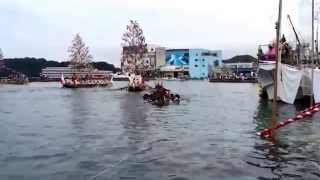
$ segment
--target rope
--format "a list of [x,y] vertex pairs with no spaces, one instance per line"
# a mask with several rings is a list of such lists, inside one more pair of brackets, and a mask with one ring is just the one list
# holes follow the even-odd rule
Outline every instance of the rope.
[[[299,112],[299,113],[294,116],[296,117],[285,119],[284,121],[280,122],[276,125],[275,130],[282,128],[294,122],[297,122],[304,119],[308,117],[310,117],[314,114],[320,111],[320,103],[315,104],[315,105],[308,108],[304,110]],[[266,128],[256,133],[257,135],[262,137],[265,138],[270,138],[272,134],[272,129],[270,128]]]
[[119,161],[110,167],[108,167],[97,173],[96,175],[92,176],[86,180],[91,180],[95,179],[100,176],[111,171],[113,168],[119,165],[125,161],[126,161],[128,160],[130,156],[126,156],[128,157],[123,158]]

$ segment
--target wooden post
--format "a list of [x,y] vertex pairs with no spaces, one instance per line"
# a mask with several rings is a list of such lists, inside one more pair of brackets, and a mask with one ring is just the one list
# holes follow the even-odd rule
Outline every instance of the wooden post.
[[271,126],[270,129],[272,129],[272,136],[274,136],[275,132],[274,133],[277,122],[277,109],[278,109],[277,105],[277,101],[278,79],[278,73],[279,65],[281,57],[280,49],[279,44],[281,27],[282,13],[282,0],[279,0],[279,9],[278,20],[276,24],[276,58],[274,74],[274,87],[273,96],[272,113],[272,117],[270,125]]
[[313,97],[313,87],[314,83],[313,85],[314,75],[314,42],[315,44],[314,40],[315,42],[314,33],[314,0],[312,0],[312,43],[311,56],[311,60],[312,66],[311,64],[312,71],[311,86],[311,90],[310,103],[310,107],[313,106],[313,102],[314,98]]
[[316,41],[314,42],[316,42],[315,46],[316,60],[315,64],[318,65],[319,65],[319,31],[318,27],[319,29],[318,24],[318,20],[317,22],[317,29],[316,33],[317,37],[316,35]]

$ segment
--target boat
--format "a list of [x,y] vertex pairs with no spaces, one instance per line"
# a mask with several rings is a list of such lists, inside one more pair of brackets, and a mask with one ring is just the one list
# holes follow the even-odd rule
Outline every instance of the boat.
[[62,74],[61,81],[61,83],[64,88],[86,88],[103,87],[108,87],[112,86],[112,82],[107,78],[106,77],[102,78],[101,77],[89,78],[82,78],[79,76],[74,76],[70,79],[65,79]]
[[140,92],[145,90],[146,89],[142,86],[129,86],[128,89],[129,92]]
[[[313,91],[313,84],[317,83],[312,77],[312,71],[317,72],[310,64],[299,64],[289,63],[284,61],[278,62],[278,79],[277,84],[278,100],[290,104],[292,104],[297,101],[313,96],[314,93],[318,93]],[[258,82],[261,87],[261,94],[265,95],[269,100],[273,100],[273,93],[274,83],[273,74],[276,68],[276,64],[275,61],[265,61],[260,59],[259,61],[257,74]]]
[[129,79],[128,88],[127,88],[129,92],[140,92],[145,90],[149,88],[148,87],[144,82],[143,77],[141,75],[129,74]]
[[210,77],[209,82],[218,83],[256,83],[258,82],[256,78],[252,77],[254,78],[242,78],[244,79],[239,78],[223,79],[215,78],[211,78]]
[[[286,49],[283,39],[280,40],[282,7],[282,0],[279,0],[279,11],[278,20],[276,24],[276,28],[277,32],[275,45],[273,50],[272,46],[269,46],[269,52],[266,59],[260,47],[258,50],[258,55],[259,59],[271,61],[272,62],[261,62],[260,66],[261,72],[257,74],[260,79],[261,84],[264,84],[264,88],[270,98],[271,91],[273,93],[272,112],[271,120],[268,127],[256,133],[263,138],[271,140],[274,143],[276,132],[279,128],[282,128],[291,123],[301,121],[302,119],[309,118],[315,113],[319,112],[320,92],[320,69],[315,68],[315,60],[319,55],[318,50],[315,55],[314,40],[314,8],[315,2],[312,0],[312,42],[311,53],[309,56],[305,54],[301,55],[301,51],[302,47],[295,29],[293,28],[298,42],[297,49],[293,54],[296,52],[297,62],[296,64],[285,60],[291,60],[287,56],[290,48]],[[298,90],[302,88],[302,83],[303,79],[309,81],[306,87],[310,94],[309,103],[309,107],[303,111],[297,112],[295,116],[280,122],[277,121],[278,109],[278,99],[290,104],[292,104],[298,97]],[[308,57],[311,63],[303,63],[301,57]],[[290,22],[292,26],[290,16],[288,16]],[[270,80],[268,81],[264,81],[262,80]]]
[[29,83],[29,81],[28,77],[24,74],[11,69],[4,67],[6,68],[4,68],[0,70],[2,75],[4,75],[4,77],[0,77],[0,84],[5,84],[20,85],[24,85]]
[[[319,95],[318,81],[320,81],[318,74],[319,70],[314,67],[314,62],[317,57],[314,52],[314,46],[312,41],[312,48],[306,43],[300,41],[298,34],[297,34],[289,15],[288,18],[296,37],[297,45],[295,49],[294,49],[287,43],[284,34],[279,41],[279,49],[276,50],[275,42],[265,45],[259,45],[257,57],[259,61],[257,75],[258,81],[261,87],[261,94],[265,95],[270,100],[274,99],[274,86],[276,90],[276,100],[279,100],[285,103],[292,104],[296,102],[306,102],[299,100],[308,99],[313,103],[313,98]],[[263,50],[264,46],[265,47],[269,48],[265,54]],[[279,58],[276,64],[276,51]],[[274,72],[277,72],[277,80],[274,79],[275,75]],[[274,82],[277,82],[275,86]]]
[[[111,76],[112,72],[112,71],[99,70],[94,68],[89,68],[81,67],[77,68],[73,65],[69,65],[66,67],[47,67],[43,69],[40,75],[40,79],[36,79],[36,81],[44,81],[55,82],[53,81],[59,82],[61,79],[61,75],[63,74],[65,78],[71,78],[74,74],[84,77],[90,74],[91,76],[96,77],[107,77]],[[30,79],[33,80],[33,79],[34,78]]]
[[[70,64],[67,68],[59,69],[59,72],[62,70],[68,73],[65,79],[63,72],[61,75],[61,81],[62,87],[67,88],[83,88],[104,87],[108,87],[112,85],[112,80],[111,75],[106,73],[107,72],[102,72],[95,68],[93,66],[91,63],[92,57],[89,53],[89,48],[85,44],[78,33],[73,40],[72,45],[69,50],[70,54]],[[47,69],[48,74],[52,73],[52,69]],[[53,74],[56,74],[54,70]]]
[[28,78],[19,79],[5,78],[1,78],[0,80],[0,84],[5,84],[20,85],[24,85],[29,83],[29,82]]
[[88,63],[83,63],[73,62],[73,64],[69,66],[73,73],[71,77],[69,72],[68,77],[64,77],[64,74],[61,75],[61,77],[60,81],[62,85],[62,87],[67,88],[85,88],[104,87],[108,87],[112,86],[112,77],[110,74],[102,73],[95,73],[99,71],[98,70],[94,68]]
[[129,81],[129,76],[124,74],[113,74],[112,79],[114,81]]
[[161,79],[161,80],[168,81],[185,81],[189,79],[190,78],[185,77],[181,77],[177,78],[173,77],[164,77],[162,78]]

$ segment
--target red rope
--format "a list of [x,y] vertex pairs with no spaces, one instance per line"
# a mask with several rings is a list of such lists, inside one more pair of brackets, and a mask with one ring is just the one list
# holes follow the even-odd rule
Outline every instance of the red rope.
[[[296,117],[285,119],[284,121],[280,122],[276,125],[275,130],[285,127],[287,125],[297,121],[302,120],[308,117],[310,117],[317,112],[319,112],[320,110],[320,103],[318,103],[306,109],[302,111],[301,111],[294,116]],[[262,137],[265,138],[270,138],[272,134],[272,129],[268,128],[262,130],[258,132],[257,131],[257,135]]]

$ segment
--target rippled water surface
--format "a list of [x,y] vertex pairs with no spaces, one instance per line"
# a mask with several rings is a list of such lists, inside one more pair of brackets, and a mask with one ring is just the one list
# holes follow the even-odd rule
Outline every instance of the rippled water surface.
[[[61,89],[58,83],[33,83],[23,86],[0,85],[0,179],[53,180],[83,180],[96,179],[100,180],[109,179],[116,180],[120,179],[155,180],[165,179],[174,180],[187,180],[226,179],[246,180],[255,179],[263,180],[280,179],[320,179],[320,114],[316,115],[310,119],[287,126],[278,133],[275,142],[269,142],[261,139],[254,134],[257,130],[265,127],[271,112],[271,103],[259,99],[257,86],[252,84],[216,84],[203,81],[187,81],[183,82],[165,82],[166,86],[181,95],[183,99],[180,105],[173,105],[161,108],[144,103],[142,99],[142,94],[138,94],[101,88],[87,89]],[[291,116],[303,107],[281,104],[279,110],[279,119]],[[113,88],[121,87],[125,84],[118,83]]]

